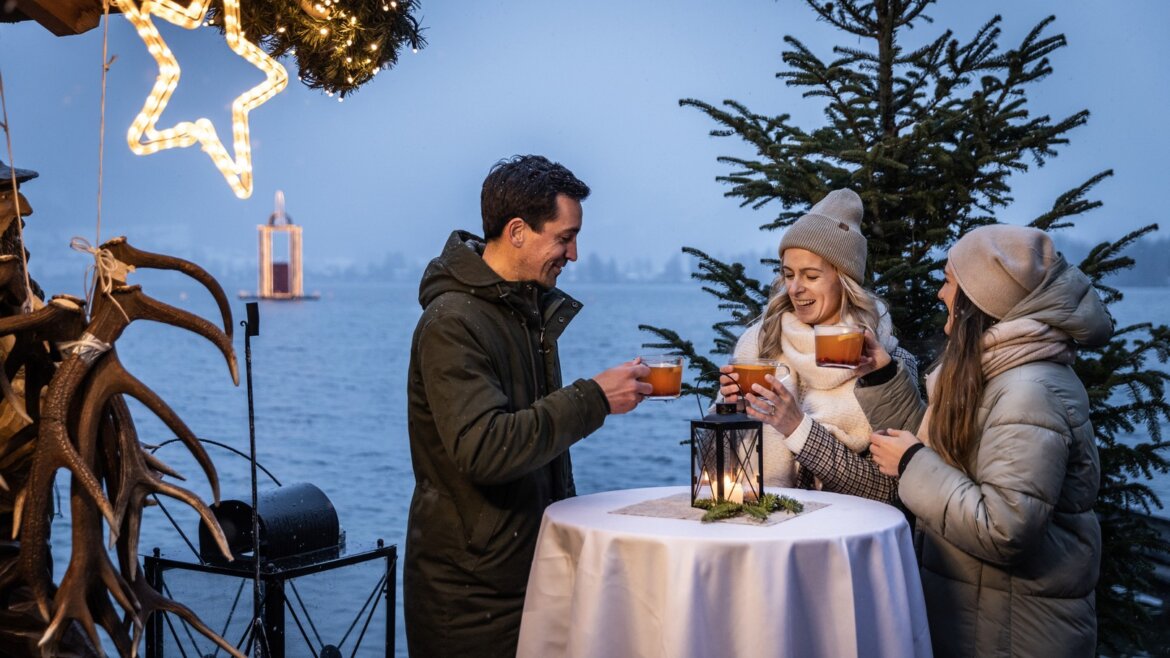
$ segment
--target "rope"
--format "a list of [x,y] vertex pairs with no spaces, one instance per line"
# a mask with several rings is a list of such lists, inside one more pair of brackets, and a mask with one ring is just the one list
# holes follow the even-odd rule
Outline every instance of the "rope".
[[[100,288],[100,292],[108,297],[113,304],[119,309],[128,324],[130,319],[122,307],[112,295],[114,281],[125,282],[128,273],[134,271],[135,267],[120,261],[107,249],[93,247],[84,237],[76,236],[71,240],[70,245],[74,250],[92,254],[94,258],[94,265],[86,269],[85,283],[87,307],[92,315],[93,309],[92,300]],[[92,271],[95,276],[92,287],[89,280],[89,275]]]
[[96,233],[96,242],[101,245],[102,196],[103,182],[105,115],[106,103],[107,75],[110,68],[117,56],[108,57],[108,41],[110,0],[103,0],[103,12],[104,22],[102,44],[102,67],[101,82],[98,161]]
[[[107,250],[93,247],[84,237],[74,237],[70,243],[72,249],[93,254],[95,264],[86,270],[83,281],[88,312],[92,320],[93,308],[92,302],[99,284],[101,292],[118,308],[126,322],[130,322],[128,314],[111,294],[114,280],[125,282],[127,273],[134,271],[134,267],[120,262]],[[104,169],[104,148],[106,97],[108,72],[116,57],[108,54],[110,0],[102,0],[103,19],[101,88],[99,106],[99,132],[95,240],[100,245],[101,239]],[[90,272],[94,272],[95,276],[92,288],[89,279]]]
[[102,341],[86,331],[78,340],[59,343],[58,347],[65,356],[70,356],[76,353],[84,363],[89,364],[93,362],[97,357],[111,349],[111,344]]
[[0,75],[0,110],[2,110],[2,124],[5,134],[10,175],[10,180],[16,215],[15,220],[17,227],[17,233],[25,287],[25,297],[21,310],[25,314],[32,312],[32,293],[27,264],[27,252],[24,247],[23,234],[23,220],[21,213],[16,168],[13,157],[12,144],[6,105],[6,98],[2,75]]
[[[6,97],[2,75],[0,73],[0,111],[2,111],[2,124],[5,135],[10,174],[9,180],[11,187],[16,215],[14,220],[17,226],[17,235],[25,289],[25,293],[21,308],[22,315],[33,312],[33,297],[27,263],[27,251],[24,247],[23,234],[23,222],[16,170],[13,157],[12,143],[6,106]],[[5,372],[0,368],[0,390],[3,394],[3,398],[23,421],[29,424],[34,423],[17,397]],[[0,476],[0,488],[8,489],[6,482]]]

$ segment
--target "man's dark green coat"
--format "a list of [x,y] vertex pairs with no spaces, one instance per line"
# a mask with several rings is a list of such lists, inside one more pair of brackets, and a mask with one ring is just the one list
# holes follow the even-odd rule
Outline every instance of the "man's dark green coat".
[[603,425],[609,406],[599,384],[586,378],[562,388],[557,339],[582,305],[557,289],[547,290],[533,282],[505,282],[482,260],[483,241],[467,232],[455,231],[440,256],[429,263],[420,283],[420,302],[424,309],[413,336],[408,385],[409,437],[416,484],[410,508],[404,562],[404,607],[411,656],[514,655],[526,585],[543,510],[551,503],[575,494],[568,447]]

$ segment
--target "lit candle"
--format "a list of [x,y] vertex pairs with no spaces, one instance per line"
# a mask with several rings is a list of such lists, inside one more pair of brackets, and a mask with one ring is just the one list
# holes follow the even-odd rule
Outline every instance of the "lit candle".
[[724,482],[724,490],[726,494],[725,501],[736,504],[743,504],[744,500],[744,494],[742,485],[738,482],[732,483],[729,477],[725,475]]

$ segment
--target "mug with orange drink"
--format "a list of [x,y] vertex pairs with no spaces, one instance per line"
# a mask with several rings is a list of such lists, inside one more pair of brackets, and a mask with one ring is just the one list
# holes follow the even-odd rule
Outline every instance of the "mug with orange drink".
[[816,325],[814,328],[816,364],[821,367],[844,368],[850,369],[857,368],[860,364],[864,343],[864,330],[860,327],[849,325]]
[[642,363],[650,367],[650,374],[646,377],[638,380],[650,383],[653,391],[644,399],[651,400],[668,400],[677,399],[681,392],[682,368],[682,356],[655,354],[640,356]]
[[733,372],[738,375],[737,384],[742,394],[754,393],[752,384],[759,384],[766,389],[770,389],[771,385],[765,378],[769,374],[779,381],[783,381],[789,374],[789,368],[775,359],[733,357],[730,362]]

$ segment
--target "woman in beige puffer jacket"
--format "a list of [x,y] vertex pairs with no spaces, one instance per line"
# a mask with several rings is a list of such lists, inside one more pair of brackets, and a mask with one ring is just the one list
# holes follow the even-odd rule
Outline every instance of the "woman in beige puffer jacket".
[[[858,399],[875,428],[892,428],[871,437],[873,458],[883,473],[900,476],[897,493],[917,519],[922,579],[936,656],[1092,656],[1096,645],[1095,588],[1099,571],[1101,537],[1093,507],[1099,483],[1099,464],[1086,391],[1072,369],[1077,345],[1098,346],[1110,339],[1113,322],[1084,274],[1061,258],[1043,230],[1004,225],[977,228],[958,241],[947,256],[946,280],[938,296],[948,305],[947,347],[927,381],[929,407],[922,404],[913,382],[901,375],[882,385],[858,389]],[[875,352],[882,350],[874,340],[868,346]]]

